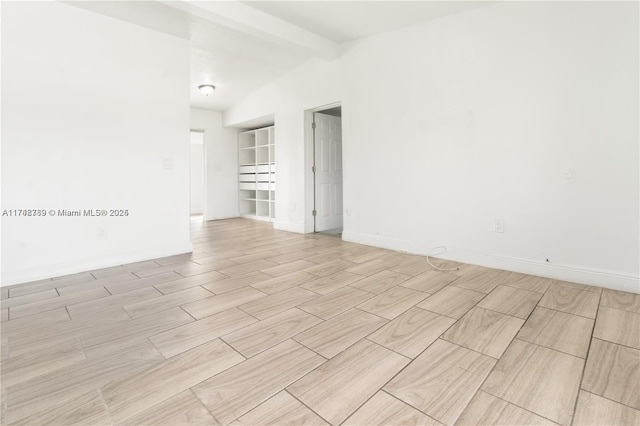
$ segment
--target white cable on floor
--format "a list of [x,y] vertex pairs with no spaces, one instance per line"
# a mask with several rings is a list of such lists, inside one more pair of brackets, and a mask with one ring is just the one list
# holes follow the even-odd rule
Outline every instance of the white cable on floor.
[[[451,268],[442,268],[434,265],[430,260],[430,256],[432,256],[436,254],[443,254],[447,251],[445,246],[437,246],[432,249],[430,253],[428,253],[426,257],[428,262],[430,266],[437,270],[444,271],[452,271],[459,270],[459,267]],[[438,249],[442,249],[442,251],[438,253],[433,253]]]

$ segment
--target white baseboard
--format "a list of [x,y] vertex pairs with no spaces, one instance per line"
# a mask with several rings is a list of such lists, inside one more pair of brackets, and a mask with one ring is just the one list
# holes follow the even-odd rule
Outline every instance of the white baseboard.
[[274,222],[274,229],[280,230],[297,233],[305,233],[305,228],[303,224],[293,224],[285,222]]
[[192,252],[192,243],[189,241],[181,244],[177,244],[161,247],[157,247],[124,253],[115,253],[111,255],[101,256],[83,259],[75,259],[62,263],[54,264],[38,265],[20,270],[14,270],[8,271],[3,268],[0,286],[5,286],[24,283],[68,275],[76,273],[104,268],[180,254]]
[[[633,275],[589,268],[545,263],[524,259],[506,257],[472,252],[454,248],[448,248],[445,254],[432,256],[435,257],[470,264],[511,271],[554,279],[608,288],[627,292],[640,293],[640,277]],[[346,241],[420,255],[426,255],[432,252],[437,246],[390,238],[350,232],[343,232],[342,239]]]

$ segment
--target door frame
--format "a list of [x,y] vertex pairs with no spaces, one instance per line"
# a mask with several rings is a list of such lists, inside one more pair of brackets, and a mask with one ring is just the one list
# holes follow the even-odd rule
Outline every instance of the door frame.
[[337,107],[342,107],[342,101],[338,101],[306,110],[304,112],[304,136],[305,158],[304,163],[305,175],[305,196],[304,233],[315,233],[315,219],[313,215],[313,211],[315,207],[315,186],[314,175],[312,168],[314,161],[314,133],[312,127],[314,117],[314,113]]

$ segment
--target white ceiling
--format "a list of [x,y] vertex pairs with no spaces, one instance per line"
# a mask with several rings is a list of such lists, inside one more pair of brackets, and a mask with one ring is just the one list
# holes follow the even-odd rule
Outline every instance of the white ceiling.
[[[227,1],[174,0],[154,1],[112,1],[70,1],[66,3],[176,36],[191,40],[191,103],[193,107],[222,111],[251,92],[266,84],[314,56],[332,59],[339,55],[340,44],[363,37],[489,4],[483,1]],[[218,89],[210,96],[203,95],[196,89],[199,84],[214,84]]]
[[469,9],[482,6],[486,2],[478,1],[315,1],[266,1],[241,1],[245,4],[286,21],[290,22],[337,43],[342,43],[379,33],[396,29],[428,20],[448,15]]

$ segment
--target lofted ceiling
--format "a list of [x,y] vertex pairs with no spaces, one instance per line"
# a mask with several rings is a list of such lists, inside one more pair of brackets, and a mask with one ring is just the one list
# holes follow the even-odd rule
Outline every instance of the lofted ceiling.
[[342,43],[368,36],[448,15],[469,9],[482,6],[485,2],[479,1],[323,1],[266,1],[243,1],[243,3],[283,20],[290,22],[337,43]]
[[[210,1],[188,0],[144,1],[69,1],[65,3],[186,39],[191,41],[190,66],[191,106],[199,108],[222,111],[251,92],[270,82],[314,56],[330,59],[339,57],[341,44],[360,38],[452,14],[488,4],[484,1],[281,1]],[[214,84],[217,89],[211,96],[205,96],[196,89],[199,84]]]

